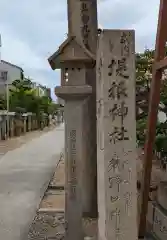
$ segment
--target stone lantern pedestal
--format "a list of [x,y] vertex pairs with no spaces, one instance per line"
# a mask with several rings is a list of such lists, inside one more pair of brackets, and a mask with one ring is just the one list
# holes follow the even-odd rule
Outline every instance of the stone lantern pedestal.
[[[92,196],[83,190],[88,190],[88,186],[84,187],[85,184],[89,183],[84,181],[86,181],[85,176],[86,171],[89,171],[89,164],[86,160],[86,141],[84,133],[84,115],[83,106],[86,102],[86,101],[92,93],[92,89],[91,86],[85,85],[83,86],[64,86],[55,88],[55,92],[57,96],[65,100],[65,109],[64,113],[65,117],[65,177],[65,216],[67,225],[66,234],[67,239],[72,239],[74,240],[83,239],[82,220],[82,214],[85,203],[87,207],[87,205],[90,201],[90,199],[86,199],[85,196]],[[90,180],[88,175],[88,181]]]

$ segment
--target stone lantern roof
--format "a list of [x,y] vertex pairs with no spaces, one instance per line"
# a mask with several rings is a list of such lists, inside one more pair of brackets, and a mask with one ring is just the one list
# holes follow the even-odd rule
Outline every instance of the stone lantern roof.
[[75,37],[68,37],[60,46],[58,50],[51,56],[49,57],[48,61],[50,65],[53,70],[62,68],[62,66],[67,66],[72,63],[76,64],[77,63],[86,63],[90,64],[95,63],[96,57],[93,53],[86,48],[82,43],[82,45],[78,43]]

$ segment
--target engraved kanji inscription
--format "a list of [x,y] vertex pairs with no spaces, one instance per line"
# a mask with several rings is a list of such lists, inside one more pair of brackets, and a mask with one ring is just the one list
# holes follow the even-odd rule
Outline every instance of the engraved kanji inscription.
[[108,91],[108,97],[112,99],[116,99],[114,98],[121,99],[123,96],[123,98],[128,96],[127,93],[127,89],[124,81],[122,81],[118,83],[114,82],[111,84],[111,86]]
[[117,103],[113,105],[113,108],[109,109],[109,113],[112,118],[112,121],[114,121],[117,116],[120,117],[121,117],[121,123],[123,123],[124,118],[127,116],[128,112],[128,108],[123,100],[121,103]]
[[121,161],[121,160],[117,155],[115,152],[113,156],[111,159],[110,161],[109,159],[107,170],[109,171],[107,172],[113,171],[115,174],[116,170],[121,171],[125,169],[125,165],[128,165],[129,161],[128,163],[128,160],[125,160]]
[[128,57],[130,52],[129,43],[129,37],[127,33],[123,32],[121,35],[120,41],[121,45],[121,55],[124,56]]
[[109,220],[113,222],[114,217],[115,219],[115,231],[116,239],[119,239],[119,236],[121,232],[120,226],[121,222],[121,213],[120,209],[116,208],[116,209],[110,212],[109,215]]
[[76,129],[75,131],[74,129],[70,131],[70,145],[71,161],[69,162],[70,166],[70,177],[69,181],[70,185],[70,197],[74,199],[76,197],[75,195],[76,191],[77,179],[77,174],[76,157]]
[[72,130],[71,129],[70,134],[71,141],[75,141],[76,139],[76,130]]
[[125,78],[123,79],[128,79],[129,77],[128,73],[127,72],[128,68],[127,67],[127,59],[125,57],[121,57],[123,58],[117,60],[113,59],[112,58],[108,66],[109,72],[108,71],[108,76],[112,76],[114,72],[115,69],[116,75],[117,76],[119,76]]
[[89,13],[88,3],[86,2],[81,2],[81,20],[82,24],[81,29],[81,34],[83,38],[83,42],[86,47],[89,48],[89,36],[90,32],[89,23],[90,18]]
[[129,210],[132,204],[132,194],[130,192],[126,192],[124,195],[125,203],[125,211],[128,216],[129,214]]
[[116,153],[114,153],[113,158],[112,156],[111,160],[109,160],[107,168],[108,172],[113,171],[114,174],[116,171],[120,171],[119,172],[125,169],[125,166],[128,165],[129,161],[127,160],[121,161],[119,157],[118,157]]
[[118,65],[116,71],[116,75],[119,76],[124,77],[122,78],[128,79],[129,77],[129,75],[127,73],[127,64],[126,59],[124,56],[122,59],[118,60]]
[[101,75],[101,70],[103,65],[102,58],[100,58],[98,69],[98,77],[99,81],[101,81],[102,73]]
[[119,176],[115,176],[113,177],[109,177],[109,188],[113,188],[113,185],[116,184],[117,186],[118,193],[120,190],[120,185],[122,181],[121,177]]
[[120,158],[116,155],[116,152],[113,157],[112,157],[110,161],[109,159],[108,167],[108,171],[109,173],[112,169],[114,173],[116,169],[119,169],[120,162]]
[[114,143],[114,144],[119,141],[128,140],[129,140],[129,138],[127,134],[129,132],[124,128],[126,127],[121,126],[123,127],[114,127],[113,131],[110,133],[109,132],[109,137],[110,143]]
[[108,64],[109,73],[108,71],[108,76],[112,76],[114,68],[114,67],[116,64],[116,60],[112,59],[109,65]]
[[114,203],[120,199],[120,197],[118,196],[110,196],[110,199],[111,203]]

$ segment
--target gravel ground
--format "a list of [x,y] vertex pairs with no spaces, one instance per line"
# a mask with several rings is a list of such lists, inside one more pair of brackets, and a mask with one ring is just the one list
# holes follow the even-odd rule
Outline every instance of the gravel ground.
[[[28,240],[59,240],[64,239],[65,235],[65,225],[64,214],[60,213],[50,214],[44,214],[38,213],[35,218],[31,226],[28,237]],[[84,237],[88,236],[91,237],[95,237],[96,239],[97,233],[97,219],[83,219],[83,225]]]

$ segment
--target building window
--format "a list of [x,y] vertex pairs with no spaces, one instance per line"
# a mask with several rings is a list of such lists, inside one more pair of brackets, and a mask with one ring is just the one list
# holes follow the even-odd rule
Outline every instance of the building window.
[[1,80],[6,81],[7,81],[7,76],[8,72],[6,71],[2,71],[1,74]]
[[25,79],[24,78],[24,75],[22,71],[21,73],[21,80]]

